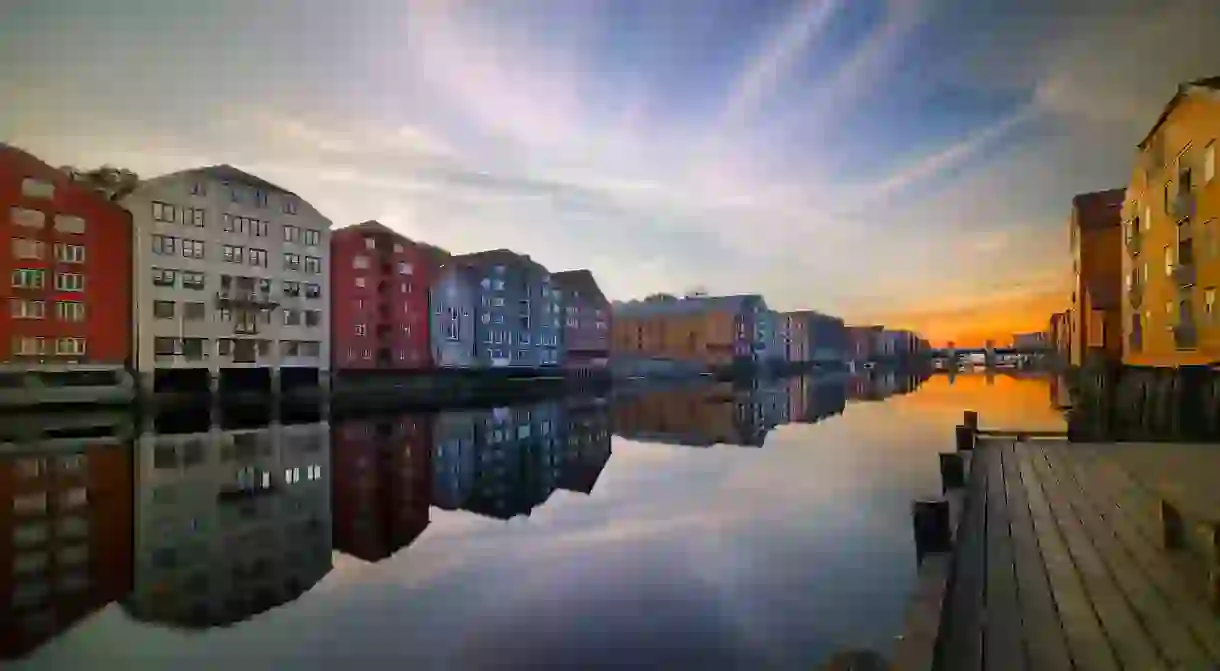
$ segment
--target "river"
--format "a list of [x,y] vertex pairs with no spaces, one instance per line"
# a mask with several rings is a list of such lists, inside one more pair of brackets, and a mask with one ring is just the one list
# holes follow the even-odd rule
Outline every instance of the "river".
[[[891,650],[916,573],[909,509],[912,498],[939,492],[937,452],[953,449],[953,429],[965,408],[979,411],[984,426],[1062,428],[1046,378],[942,374],[927,379],[878,374],[870,378],[798,378],[735,389],[726,385],[635,391],[613,402],[582,398],[495,409],[376,417],[319,419],[285,414],[272,430],[255,413],[229,418],[137,420],[134,441],[1,458],[0,473],[26,512],[1,518],[15,542],[0,545],[12,570],[2,651],[14,668],[324,669],[347,663],[432,669],[671,668],[810,669],[845,647]],[[45,510],[34,513],[22,477],[51,484]],[[71,477],[81,477],[88,494],[71,498]]]

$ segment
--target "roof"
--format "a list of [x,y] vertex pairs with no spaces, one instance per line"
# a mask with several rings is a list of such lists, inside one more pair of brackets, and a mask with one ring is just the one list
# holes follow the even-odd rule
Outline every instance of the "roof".
[[297,194],[249,173],[243,171],[228,164],[209,166],[195,169],[190,172],[206,175],[222,181],[229,181],[238,182],[246,185],[271,191],[276,191],[286,194],[296,196]]
[[749,300],[763,300],[761,296],[756,294],[743,295],[707,297],[677,298],[671,300],[639,301],[622,302],[614,304],[614,313],[616,317],[643,317],[650,316],[696,314],[717,311],[739,312]]
[[431,253],[434,257],[433,261],[439,264],[453,255],[442,248],[421,241],[415,240],[388,227],[373,219],[363,222],[332,229],[332,236],[340,234],[344,232],[373,234],[378,233],[386,234],[421,248],[426,253]]
[[1108,190],[1075,195],[1072,200],[1074,215],[1073,221],[1079,226],[1081,230],[1090,231],[1102,230],[1119,226],[1121,221],[1121,211],[1125,198],[1126,191],[1124,187]]
[[531,259],[528,255],[516,253],[511,250],[504,248],[451,256],[451,261],[464,265],[478,267],[484,267],[492,265],[507,265],[524,263],[533,265],[542,268],[541,264]]
[[556,272],[551,277],[564,292],[565,297],[577,293],[601,303],[608,301],[600,289],[595,278],[590,270],[586,269]]
[[1213,76],[1179,84],[1177,92],[1169,101],[1152,127],[1141,141],[1137,145],[1140,150],[1145,149],[1152,137],[1173,111],[1181,102],[1187,96],[1205,89],[1212,91],[1220,91],[1220,76]]

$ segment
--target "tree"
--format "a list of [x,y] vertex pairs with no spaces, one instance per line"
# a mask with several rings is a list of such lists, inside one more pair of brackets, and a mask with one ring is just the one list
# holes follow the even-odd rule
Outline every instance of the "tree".
[[104,165],[92,170],[84,170],[71,166],[63,166],[60,170],[69,176],[73,181],[84,184],[106,196],[109,200],[116,201],[132,192],[139,184],[138,175],[132,171],[108,165]]

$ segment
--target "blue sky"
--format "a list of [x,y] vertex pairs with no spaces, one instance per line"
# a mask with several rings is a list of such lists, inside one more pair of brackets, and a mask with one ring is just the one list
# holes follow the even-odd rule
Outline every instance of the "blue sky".
[[504,246],[530,254],[553,269],[589,267],[614,299],[701,286],[714,293],[762,291],[776,308],[824,308],[854,319],[968,310],[990,297],[1001,301],[1067,290],[1066,222],[1071,194],[1123,185],[1134,148],[1180,81],[1220,72],[1220,14],[1211,0],[1031,0],[991,2],[972,0],[389,0],[236,2],[19,0],[0,11],[0,136],[59,164],[118,164],[148,176],[197,164],[232,163],[299,192],[339,225],[375,218],[409,235],[461,252]]

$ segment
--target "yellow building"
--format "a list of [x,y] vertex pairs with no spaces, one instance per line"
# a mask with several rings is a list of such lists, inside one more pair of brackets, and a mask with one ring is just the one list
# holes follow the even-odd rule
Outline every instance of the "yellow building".
[[1123,266],[1125,299],[1123,303],[1124,362],[1133,365],[1174,366],[1220,362],[1220,320],[1217,316],[1216,293],[1220,285],[1220,180],[1216,174],[1216,144],[1220,134],[1220,76],[1183,84],[1142,142],[1123,206],[1124,245]]

